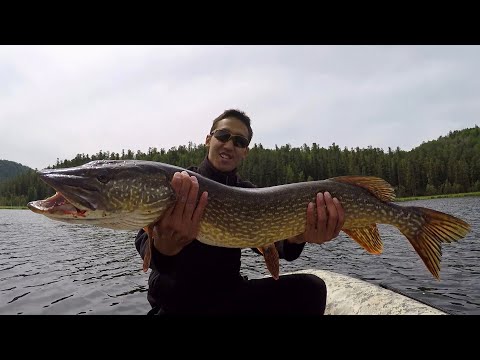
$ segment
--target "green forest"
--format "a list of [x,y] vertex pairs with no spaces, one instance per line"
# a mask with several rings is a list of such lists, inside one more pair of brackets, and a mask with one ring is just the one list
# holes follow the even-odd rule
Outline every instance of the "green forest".
[[[334,143],[327,148],[320,147],[315,143],[294,148],[288,144],[270,149],[265,148],[260,144],[254,144],[251,148],[248,156],[239,169],[241,176],[260,187],[264,187],[289,183],[324,179],[342,175],[366,175],[382,177],[395,188],[397,197],[452,194],[480,191],[480,128],[476,126],[473,128],[454,131],[433,141],[425,142],[410,151],[404,151],[399,148],[385,150],[377,148],[342,148]],[[183,167],[199,164],[206,155],[206,147],[202,144],[198,145],[190,143],[166,150],[152,147],[146,152],[129,150],[118,153],[101,150],[95,155],[79,154],[71,160],[59,160],[50,168],[61,168],[81,165],[93,160],[106,159],[137,159],[163,162]],[[0,183],[0,206],[25,206],[30,201],[53,195],[54,191],[40,180],[34,170],[28,168]],[[2,169],[0,162],[0,175]]]
[[29,169],[28,167],[23,165],[16,162],[4,160],[0,160],[0,183],[3,181],[16,176]]

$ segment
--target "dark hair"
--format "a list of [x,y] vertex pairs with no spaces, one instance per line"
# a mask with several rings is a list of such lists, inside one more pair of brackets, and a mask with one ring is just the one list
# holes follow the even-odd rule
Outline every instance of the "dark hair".
[[246,113],[240,110],[234,109],[228,109],[223,112],[223,113],[213,120],[213,123],[211,128],[210,133],[214,130],[217,123],[222,120],[226,118],[233,117],[239,120],[243,123],[244,123],[247,128],[249,133],[249,137],[248,139],[250,142],[253,136],[253,132],[250,124],[251,122],[250,118],[246,115]]

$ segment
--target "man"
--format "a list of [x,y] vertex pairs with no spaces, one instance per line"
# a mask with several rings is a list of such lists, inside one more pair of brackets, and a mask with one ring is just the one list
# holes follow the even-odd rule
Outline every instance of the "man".
[[[196,201],[199,188],[197,179],[184,172],[174,174],[172,185],[178,196],[177,204],[155,226],[153,231],[154,245],[150,266],[152,270],[149,280],[148,300],[152,307],[150,314],[279,314],[303,314],[322,315],[325,309],[327,289],[323,280],[311,274],[299,274],[281,275],[277,281],[272,277],[257,279],[248,279],[240,274],[241,249],[217,247],[204,244],[195,239],[198,233],[201,218],[208,201],[208,193],[202,193],[197,206]],[[206,137],[207,156],[200,165],[189,169],[213,180],[230,186],[255,187],[250,182],[242,180],[237,173],[238,167],[248,154],[248,147],[253,135],[249,117],[242,111],[231,109],[224,112],[214,120],[210,132]],[[310,203],[306,210],[307,219],[305,232],[295,237],[279,241],[275,244],[280,258],[291,262],[299,257],[306,243],[321,244],[337,237],[344,223],[344,213],[339,201],[327,193],[318,193],[316,204]],[[140,229],[135,242],[142,259],[147,245],[147,234]],[[317,217],[313,210],[317,207]]]

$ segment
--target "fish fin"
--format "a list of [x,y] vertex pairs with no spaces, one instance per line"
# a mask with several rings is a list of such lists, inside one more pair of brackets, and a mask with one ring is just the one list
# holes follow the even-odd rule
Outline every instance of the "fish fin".
[[378,177],[366,176],[340,176],[331,178],[329,180],[348,184],[361,187],[367,190],[382,201],[393,201],[396,197],[394,189],[388,182],[383,179]]
[[143,268],[143,272],[147,272],[150,266],[150,265],[153,249],[152,250],[153,244],[153,226],[151,225],[144,228],[144,229],[148,236],[147,243],[144,255]]
[[441,247],[442,242],[450,243],[459,240],[467,235],[471,228],[469,224],[462,220],[450,215],[430,209],[421,207],[410,207],[415,212],[419,212],[426,222],[418,231],[414,232],[408,229],[399,228],[403,235],[405,235],[432,275],[438,280],[440,279],[440,264],[442,252]]
[[278,280],[279,276],[279,255],[276,247],[275,244],[270,244],[262,247],[256,248],[263,254],[264,258],[267,268],[272,276],[275,280]]
[[360,245],[367,251],[373,254],[381,254],[383,251],[383,244],[380,238],[377,226],[375,223],[367,227],[351,229],[341,229],[343,231]]

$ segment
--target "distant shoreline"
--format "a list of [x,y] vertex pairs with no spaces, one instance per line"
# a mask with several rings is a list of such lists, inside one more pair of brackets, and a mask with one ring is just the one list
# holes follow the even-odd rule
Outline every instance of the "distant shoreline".
[[[392,202],[401,202],[417,200],[423,200],[443,198],[450,198],[469,197],[480,196],[480,192],[472,192],[468,193],[446,194],[441,195],[419,196],[407,197],[401,198],[397,198]],[[0,204],[0,209],[15,209],[28,210],[28,206],[1,206]]]
[[480,196],[480,192],[471,192],[467,193],[445,194],[438,195],[422,196],[416,196],[400,198],[395,199],[394,202],[400,202],[416,200],[438,199],[439,198],[454,198],[465,197]]

